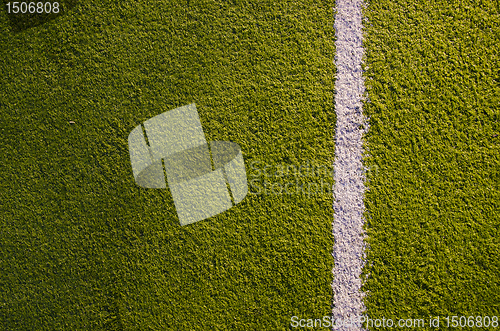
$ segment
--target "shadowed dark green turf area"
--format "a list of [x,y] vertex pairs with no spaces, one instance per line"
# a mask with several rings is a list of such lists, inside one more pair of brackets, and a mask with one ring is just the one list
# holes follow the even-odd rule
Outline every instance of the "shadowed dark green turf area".
[[[81,1],[69,12],[45,23],[15,33],[4,11],[0,16],[0,139],[1,177],[0,198],[0,330],[287,330],[292,316],[320,317],[331,313],[332,247],[332,194],[307,195],[307,183],[332,183],[331,176],[305,173],[280,177],[272,172],[266,179],[262,172],[283,166],[330,166],[333,161],[334,34],[331,2],[253,2]],[[240,204],[219,216],[180,228],[169,190],[142,189],[134,184],[126,137],[135,126],[158,114],[195,101],[208,140],[234,141],[242,147],[252,192]],[[282,185],[294,182],[305,183],[306,194],[275,194]],[[276,185],[274,191],[263,192],[263,180]]]
[[368,231],[370,248],[366,272],[370,276],[364,290],[370,291],[365,301],[371,318],[426,318],[430,316],[500,316],[500,70],[500,17],[498,2],[492,1],[372,1],[365,12],[369,21],[366,28],[367,84],[370,101],[365,107],[371,126],[367,139],[370,157],[366,162],[372,169],[366,203],[369,212]]

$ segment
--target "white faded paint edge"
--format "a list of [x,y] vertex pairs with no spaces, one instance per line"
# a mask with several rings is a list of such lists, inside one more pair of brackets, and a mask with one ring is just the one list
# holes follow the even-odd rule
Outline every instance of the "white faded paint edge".
[[[335,105],[337,120],[336,126],[334,202],[334,220],[333,227],[334,243],[333,254],[335,262],[333,270],[333,282],[332,286],[334,294],[333,312],[333,319],[343,321],[353,318],[360,318],[365,312],[365,306],[363,302],[364,295],[361,291],[362,281],[360,277],[364,263],[365,251],[364,232],[363,228],[364,220],[365,169],[362,163],[363,155],[363,136],[367,129],[368,124],[362,112],[362,99],[365,91],[362,67],[363,53],[362,10],[364,4],[362,0],[336,0],[336,13],[334,26],[336,31],[336,55],[335,62],[337,70]],[[362,330],[361,324],[356,325],[335,327],[336,330]]]

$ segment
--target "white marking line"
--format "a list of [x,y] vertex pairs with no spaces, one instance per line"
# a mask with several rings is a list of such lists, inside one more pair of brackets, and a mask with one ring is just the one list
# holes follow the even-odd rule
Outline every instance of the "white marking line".
[[[363,143],[362,138],[368,125],[362,112],[362,99],[364,91],[364,79],[362,75],[362,59],[363,55],[362,40],[362,16],[363,0],[337,0],[337,11],[334,25],[336,32],[336,64],[337,72],[335,106],[337,116],[336,133],[334,202],[334,220],[333,227],[334,243],[333,254],[335,261],[333,270],[334,278],[332,286],[334,293],[333,319],[344,321],[349,318],[360,317],[365,311],[361,289],[362,282],[360,277],[364,263],[365,252],[364,233],[363,227],[365,209],[363,199],[365,191],[364,181],[365,177],[362,161],[363,155]],[[353,330],[354,326],[343,326],[335,330]],[[361,325],[357,325],[355,329],[362,330]]]

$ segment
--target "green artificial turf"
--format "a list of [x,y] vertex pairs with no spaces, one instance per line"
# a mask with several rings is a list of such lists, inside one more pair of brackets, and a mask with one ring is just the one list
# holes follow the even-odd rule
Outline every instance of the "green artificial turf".
[[[81,1],[70,12],[37,25],[17,29],[3,11],[0,17],[0,155],[2,167],[0,173],[0,330],[287,330],[292,316],[320,317],[331,313],[332,250],[332,194],[275,194],[284,183],[332,183],[331,174],[304,173],[281,176],[280,167],[327,167],[333,163],[334,100],[334,37],[332,4],[326,1],[257,1]],[[243,152],[252,193],[233,209],[206,220],[181,228],[169,190],[142,189],[135,184],[126,141],[131,130],[149,118],[195,101],[207,139],[238,142]],[[276,185],[264,195],[264,182]]]
[[367,312],[371,318],[427,318],[431,316],[500,316],[500,97],[500,13],[497,1],[429,1],[425,0],[397,1],[371,1],[366,9],[365,37],[368,99],[365,105],[366,114],[370,117],[370,130],[366,140],[369,157],[365,162],[371,168],[366,199],[368,242],[370,246],[365,274],[369,276],[365,285]]

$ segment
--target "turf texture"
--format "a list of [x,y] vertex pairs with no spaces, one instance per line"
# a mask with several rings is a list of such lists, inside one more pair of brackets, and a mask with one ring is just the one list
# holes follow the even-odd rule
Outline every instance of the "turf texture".
[[368,313],[372,318],[427,318],[431,316],[500,316],[500,61],[500,13],[497,1],[370,1],[365,11],[366,83],[368,93],[364,111],[370,118],[370,130],[365,140],[369,156],[365,161],[370,170],[366,204],[367,208],[368,262],[365,269]]
[[[307,194],[300,185],[332,183],[331,175],[312,173],[311,167],[324,169],[333,163],[334,93],[334,37],[332,4],[326,1],[287,2],[201,1],[80,1],[69,12],[46,21],[14,25],[4,12],[0,15],[0,155],[2,167],[0,173],[0,329],[11,330],[288,330],[291,316],[325,316],[331,311],[332,193]],[[134,184],[126,139],[133,128],[153,116],[195,101],[207,139],[233,141],[242,146],[251,193],[237,206],[224,213],[186,227],[180,227],[169,190],[143,189]],[[280,195],[280,186],[298,181],[299,190]],[[287,176],[280,173],[283,168],[291,168]],[[301,167],[301,174],[292,169]]]
[[[333,113],[334,59],[333,3],[323,2],[195,2],[80,2],[63,15],[38,22],[16,20],[0,14],[1,201],[0,210],[0,326],[6,330],[102,329],[107,330],[289,330],[290,316],[319,317],[330,314],[331,297],[332,195],[276,194],[272,187],[264,190],[264,181],[278,188],[288,183],[316,183],[332,181],[328,175],[280,175],[283,167],[326,167],[333,162]],[[500,316],[500,239],[499,54],[500,24],[498,1],[402,1],[371,1],[366,10],[366,70],[368,97],[364,108],[371,121],[367,138],[368,159],[367,230],[369,246],[365,285],[367,312],[371,318],[426,318],[430,316]],[[146,190],[135,186],[128,157],[127,136],[131,129],[151,116],[196,101],[208,140],[231,140],[242,146],[252,195],[226,213],[187,227],[179,227],[169,190]]]

